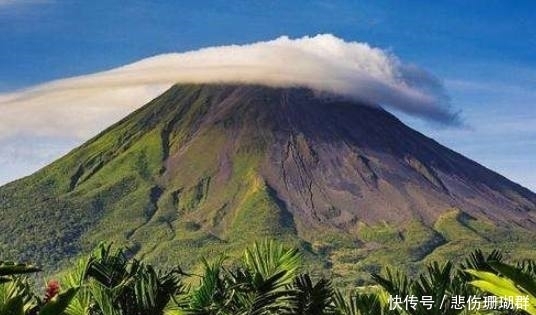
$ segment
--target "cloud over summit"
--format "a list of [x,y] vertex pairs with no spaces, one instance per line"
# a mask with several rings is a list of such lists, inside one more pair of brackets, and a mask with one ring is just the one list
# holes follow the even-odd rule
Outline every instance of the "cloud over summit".
[[292,39],[285,36],[269,41],[238,46],[234,45],[208,48],[184,53],[162,55],[147,59],[118,69],[109,77],[110,83],[114,83],[119,78],[136,82],[137,78],[145,78],[150,81],[188,82],[203,83],[215,82],[256,83],[277,86],[304,86],[324,91],[333,92],[353,97],[366,102],[394,108],[416,116],[447,124],[458,122],[458,117],[450,111],[449,100],[441,82],[437,78],[416,66],[403,64],[395,55],[378,48],[374,48],[365,43],[347,42],[329,34]]
[[[372,47],[365,43],[348,42],[329,34],[291,39],[285,36],[273,40],[243,45],[234,45],[206,48],[194,51],[159,55],[108,71],[54,81],[11,93],[0,94],[0,142],[12,146],[30,146],[44,139],[51,144],[55,138],[58,143],[80,142],[87,139],[157,96],[176,83],[250,83],[274,86],[301,86],[344,95],[366,102],[398,110],[428,120],[446,124],[459,124],[458,116],[450,110],[449,100],[440,80],[418,67],[402,63],[396,56],[384,50]],[[7,153],[0,149],[0,159]]]

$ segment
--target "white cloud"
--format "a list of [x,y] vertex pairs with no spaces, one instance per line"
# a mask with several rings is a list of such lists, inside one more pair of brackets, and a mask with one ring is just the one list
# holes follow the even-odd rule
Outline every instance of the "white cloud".
[[17,4],[20,2],[16,0],[0,0],[0,6],[5,6],[10,5]]
[[0,8],[5,7],[12,6],[10,7],[17,6],[29,5],[40,4],[47,4],[52,2],[52,0],[0,0]]
[[[103,85],[88,86],[77,88],[62,83],[60,87],[44,86],[13,94],[0,95],[0,139],[17,136],[25,136],[74,137],[80,139],[86,139],[92,136],[138,107],[149,101],[167,89],[169,85],[132,85],[107,87]],[[65,83],[71,83],[78,79],[66,80]]]
[[0,6],[17,5],[21,5],[38,4],[49,3],[53,1],[51,0],[0,0]]
[[0,108],[3,114],[0,120],[0,137],[15,133],[37,133],[47,135],[73,133],[81,137],[86,137],[153,98],[172,84],[178,82],[204,83],[215,82],[259,83],[275,86],[287,86],[298,85],[348,95],[368,102],[398,109],[410,114],[446,123],[457,122],[457,116],[448,110],[448,100],[440,82],[433,76],[414,66],[403,65],[394,55],[362,43],[346,42],[331,35],[319,35],[297,39],[282,37],[275,40],[240,46],[236,45],[208,48],[190,52],[160,55],[109,71],[51,82],[16,93],[0,95]]
[[[459,123],[458,116],[450,111],[448,98],[440,81],[425,71],[414,66],[403,64],[397,57],[386,51],[358,42],[348,42],[328,34],[296,39],[281,37],[274,40],[239,46],[235,45],[207,48],[195,51],[160,55],[108,71],[55,81],[13,93],[0,94],[0,140],[15,139],[22,137],[53,137],[85,140],[158,95],[174,83],[204,83],[223,82],[264,84],[274,86],[304,86],[319,90],[343,94],[367,102],[393,108],[425,119],[448,124]],[[18,1],[0,0],[0,4],[10,4]]]
[[1,167],[0,178],[0,185],[11,180],[16,179],[22,175],[28,174],[46,165],[51,161],[64,154],[77,145],[76,139],[65,139],[41,137],[19,137],[0,140],[0,163]]

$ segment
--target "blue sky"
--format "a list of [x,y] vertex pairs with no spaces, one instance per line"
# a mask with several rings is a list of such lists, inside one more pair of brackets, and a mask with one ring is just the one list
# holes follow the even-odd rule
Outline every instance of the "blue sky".
[[[203,47],[228,44],[244,44],[271,39],[284,35],[296,37],[321,33],[331,33],[345,40],[364,42],[391,52],[407,63],[412,63],[431,72],[443,81],[451,100],[453,109],[460,111],[469,128],[443,127],[399,113],[400,117],[414,128],[531,189],[536,191],[536,90],[536,24],[532,14],[536,11],[536,2],[529,1],[395,1],[118,1],[0,0],[0,92],[8,92],[56,79],[102,71],[162,53],[186,51]],[[61,144],[40,145],[41,158],[26,156],[28,162],[0,170],[0,182],[26,174],[72,147],[72,140],[62,140]],[[22,154],[18,151],[4,155],[18,160]]]

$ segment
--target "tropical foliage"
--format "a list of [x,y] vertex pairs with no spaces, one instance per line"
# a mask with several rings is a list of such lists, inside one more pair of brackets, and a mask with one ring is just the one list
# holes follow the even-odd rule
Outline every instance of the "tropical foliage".
[[[316,277],[303,271],[299,250],[286,248],[272,241],[264,241],[247,248],[239,262],[228,262],[223,255],[212,261],[204,260],[202,271],[189,274],[178,267],[163,271],[133,257],[125,250],[113,248],[110,244],[101,244],[87,257],[79,260],[77,264],[57,280],[48,281],[42,294],[35,293],[33,279],[28,275],[41,271],[37,266],[0,262],[0,315],[202,315],[270,315],[274,314],[291,315],[373,315],[391,314],[400,315],[443,314],[447,315],[468,314],[536,314],[536,261],[523,261],[514,266],[504,262],[501,254],[496,251],[487,256],[477,250],[459,266],[449,261],[442,263],[432,262],[422,274],[410,275],[388,268],[381,274],[372,274],[374,284],[345,291],[335,289],[330,280]],[[497,302],[494,308],[471,307],[470,301],[488,301],[490,295],[496,298],[511,297],[511,308]],[[521,298],[526,304],[520,308]]]

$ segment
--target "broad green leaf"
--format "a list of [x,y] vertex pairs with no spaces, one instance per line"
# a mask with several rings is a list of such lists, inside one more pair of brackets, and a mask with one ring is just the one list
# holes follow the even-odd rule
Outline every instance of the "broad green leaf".
[[524,295],[520,291],[516,289],[512,290],[508,288],[502,287],[490,282],[482,280],[475,280],[470,282],[470,284],[482,290],[493,294],[497,296],[520,296]]
[[1,309],[0,315],[24,315],[24,305],[23,298],[22,296],[18,296],[9,300],[5,303]]
[[489,262],[490,266],[491,266],[501,274],[515,282],[515,284],[521,287],[531,295],[536,296],[536,283],[530,274],[525,273],[524,271],[520,269],[497,261],[492,261],[494,262]]
[[37,267],[30,265],[22,264],[18,264],[10,262],[0,262],[0,276],[7,276],[21,274],[33,273],[41,271],[41,269]]
[[39,315],[58,315],[63,313],[77,293],[80,287],[74,287],[76,288],[71,288],[64,292],[59,294],[46,304],[42,308],[39,313]]
[[499,297],[504,296],[510,297],[523,296],[529,296],[529,304],[526,310],[530,315],[536,315],[536,297],[524,291],[517,287],[515,282],[507,278],[502,277],[490,272],[481,271],[473,270],[468,270],[466,271],[474,276],[480,280],[474,280],[470,282],[470,284],[482,290],[490,293]]

